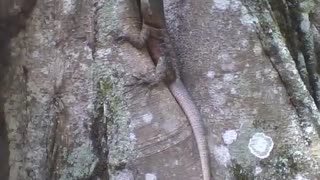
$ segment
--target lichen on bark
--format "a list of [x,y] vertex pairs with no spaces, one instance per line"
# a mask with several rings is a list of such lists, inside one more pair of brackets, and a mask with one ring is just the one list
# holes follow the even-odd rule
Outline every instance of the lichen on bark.
[[125,93],[124,80],[125,73],[123,67],[123,65],[111,60],[118,59],[113,54],[116,49],[110,36],[110,32],[119,25],[119,19],[116,19],[115,12],[115,1],[106,1],[96,13],[96,25],[95,29],[96,33],[96,46],[93,55],[95,62],[92,67],[93,89],[95,93],[94,108],[93,121],[91,133],[91,137],[95,148],[95,153],[99,159],[92,173],[101,177],[104,173],[104,177],[111,179],[115,176],[122,170],[126,168],[127,164],[131,158],[135,157],[134,147],[135,143],[135,138],[133,133],[133,129],[131,125],[131,116],[127,105],[127,101]]
[[[95,104],[95,113],[93,122],[92,127],[92,138],[95,148],[96,154],[100,159],[99,166],[105,166],[104,171],[110,171],[110,174],[114,174],[115,171],[123,169],[126,165],[132,155],[133,151],[133,143],[134,139],[132,137],[129,114],[125,105],[124,99],[121,97],[119,82],[116,78],[112,78],[108,77],[100,78],[97,82],[97,94]],[[103,172],[95,172],[99,173],[103,174]]]
[[290,97],[292,102],[297,109],[298,114],[300,117],[300,124],[302,129],[311,126],[310,122],[314,125],[317,132],[320,132],[320,115],[316,106],[314,100],[308,91],[297,70],[295,61],[294,61],[288,48],[287,47],[285,39],[281,32],[273,14],[270,4],[267,0],[261,0],[256,2],[250,1],[246,1],[247,6],[251,13],[258,17],[259,22],[256,23],[257,31],[258,35],[260,39],[265,52],[269,57],[274,67],[277,71],[282,81],[286,87],[288,93]]
[[318,162],[318,153],[313,152],[313,149],[319,146],[318,140],[320,133],[320,115],[317,107],[318,75],[316,69],[314,43],[312,32],[312,27],[308,18],[310,10],[312,9],[313,1],[303,1],[299,2],[287,1],[261,0],[257,1],[249,0],[243,0],[249,12],[258,19],[255,23],[256,30],[265,54],[268,56],[275,70],[277,71],[282,82],[285,86],[291,102],[295,106],[298,116],[295,120],[299,126],[304,141],[298,149],[288,144],[280,144],[276,145],[276,154],[265,160],[260,160],[259,165],[265,171],[256,178],[267,178],[267,175],[279,179],[294,179],[299,176],[308,177],[317,177],[319,165]]

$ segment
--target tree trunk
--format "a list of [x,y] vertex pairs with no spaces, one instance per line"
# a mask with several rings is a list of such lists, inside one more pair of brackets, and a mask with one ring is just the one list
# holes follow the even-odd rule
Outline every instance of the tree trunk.
[[[3,58],[0,64],[1,79],[0,116],[0,179],[16,180],[43,179],[62,180],[66,179],[115,180],[146,179],[201,180],[201,167],[197,147],[188,120],[164,83],[150,89],[143,86],[128,86],[133,80],[132,76],[155,68],[146,49],[139,50],[127,43],[118,43],[111,32],[126,27],[127,23],[133,23],[138,28],[139,24],[123,14],[130,0],[77,0],[63,1],[43,0],[28,8],[30,14],[24,12],[28,3],[24,4],[24,0],[7,1],[0,0],[0,53]],[[320,100],[318,56],[320,44],[319,19],[320,5],[310,0],[301,1],[289,0],[199,0],[195,1],[175,0],[164,0],[168,29],[178,55],[182,79],[201,113],[206,130],[210,153],[211,170],[214,179],[233,179],[237,180],[264,179],[319,179],[320,139],[320,115],[318,111]],[[13,17],[20,20],[9,21]]]

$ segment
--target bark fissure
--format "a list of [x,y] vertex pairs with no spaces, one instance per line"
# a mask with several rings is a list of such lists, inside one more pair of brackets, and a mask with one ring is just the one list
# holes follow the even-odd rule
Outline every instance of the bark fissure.
[[102,8],[102,7],[99,3],[99,1],[95,1],[94,3],[93,1],[94,11],[93,9],[92,26],[92,31],[90,39],[88,44],[91,49],[91,52],[93,60],[95,60],[96,50],[97,43],[98,27],[97,22],[98,24],[98,13]]
[[[92,118],[92,122],[90,134],[94,151],[94,154],[98,157],[98,161],[93,170],[89,178],[93,180],[94,178],[98,177],[104,179],[109,177],[108,170],[108,159],[107,161],[109,149],[106,144],[106,140],[108,139],[107,134],[107,127],[106,120],[104,114],[104,103],[103,99],[101,99],[102,96],[101,91],[98,90],[97,101],[96,99],[95,106],[95,111],[94,109],[95,114]],[[98,89],[101,89],[100,85],[98,85]]]
[[51,127],[51,132],[47,139],[48,143],[47,147],[48,151],[47,155],[48,161],[47,160],[48,171],[48,175],[50,179],[56,179],[58,175],[56,170],[59,166],[58,161],[59,163],[59,156],[61,149],[63,145],[63,140],[61,136],[65,133],[63,133],[65,127],[61,127],[64,126],[59,122],[65,122],[67,119],[67,110],[63,101],[62,96],[62,92],[63,92],[66,81],[65,77],[63,75],[61,76],[57,75],[54,82],[53,92],[51,96],[51,101],[49,104],[50,107],[49,112],[52,112],[52,121],[53,125]]
[[[88,179],[93,180],[97,178],[104,180],[109,180],[108,160],[109,148],[108,150],[107,141],[108,138],[107,133],[107,126],[106,122],[107,120],[104,114],[104,100],[103,96],[105,96],[102,91],[100,81],[98,81],[95,91],[97,92],[96,96],[94,111],[91,118],[92,122],[90,130],[90,138],[92,142],[93,149],[93,153],[95,154],[98,159],[96,161]],[[96,61],[96,56],[97,56],[96,52],[98,43],[98,31],[99,33],[98,24],[99,12],[103,8],[103,4],[98,0],[93,2],[93,6],[92,29],[91,36],[88,45],[91,50],[91,54],[94,62]]]
[[[21,1],[20,7],[20,11],[12,11],[14,5],[17,2],[5,0],[0,2],[0,54],[1,58],[0,63],[0,85],[1,83],[0,91],[0,145],[0,179],[5,180],[9,178],[9,143],[8,134],[4,109],[4,106],[6,102],[6,96],[8,89],[7,89],[16,77],[12,76],[11,69],[15,66],[17,62],[11,56],[11,39],[17,36],[21,30],[24,30],[26,26],[26,21],[31,14],[36,3],[36,0],[26,1]],[[21,67],[22,73],[22,86],[24,86],[21,91],[25,102],[23,110],[24,110],[26,114],[25,116],[26,118],[21,125],[19,130],[22,134],[22,138],[21,147],[27,143],[27,132],[28,124],[31,120],[29,109],[30,105],[28,102],[28,90],[27,86],[28,80],[28,69],[24,66]]]
[[309,81],[311,86],[311,90],[310,92],[312,95],[316,104],[318,109],[320,108],[320,82],[319,75],[317,71],[317,65],[315,51],[314,46],[315,48],[314,41],[314,36],[312,32],[312,23],[309,18],[310,10],[311,12],[312,7],[308,7],[304,9],[302,7],[301,9],[302,3],[308,2],[306,1],[298,3],[296,0],[290,0],[291,4],[292,4],[291,11],[292,11],[294,15],[292,15],[296,18],[295,21],[299,26],[298,25],[297,31],[300,43],[302,53],[303,53],[307,71],[309,76]]
[[[7,180],[9,176],[9,146],[8,133],[6,127],[5,117],[4,110],[4,103],[3,98],[0,94],[0,179]],[[0,82],[1,84],[1,80]]]
[[269,56],[272,63],[284,83],[290,98],[296,108],[298,114],[300,118],[299,124],[305,134],[305,140],[310,143],[307,137],[306,128],[310,127],[310,123],[313,123],[319,135],[320,135],[320,115],[316,106],[315,102],[313,98],[307,90],[306,86],[303,81],[296,67],[296,64],[292,57],[281,32],[280,31],[279,27],[274,19],[274,16],[271,11],[271,6],[267,0],[261,0],[256,2],[250,1],[244,1],[250,11],[253,15],[258,17],[259,21],[256,25],[258,34],[260,37],[262,45],[268,56]]

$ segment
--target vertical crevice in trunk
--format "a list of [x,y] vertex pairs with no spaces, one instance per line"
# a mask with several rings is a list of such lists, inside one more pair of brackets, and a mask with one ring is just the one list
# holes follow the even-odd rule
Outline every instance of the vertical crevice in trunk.
[[11,82],[10,81],[6,81],[7,75],[6,75],[8,71],[10,59],[10,47],[9,49],[8,45],[10,42],[10,38],[7,33],[5,28],[4,30],[2,25],[1,27],[3,21],[1,19],[0,22],[0,58],[1,56],[0,65],[0,179],[7,180],[8,180],[9,176],[9,149],[8,134],[6,124],[5,113],[4,115],[5,94],[7,86],[7,82]]
[[9,172],[9,148],[8,135],[6,127],[4,112],[4,106],[3,104],[4,102],[2,97],[0,97],[0,179],[3,180],[8,180]]
[[318,108],[319,110],[320,106],[320,82],[319,75],[317,72],[317,66],[314,41],[314,36],[312,30],[312,23],[310,19],[309,15],[314,6],[311,4],[305,7],[303,6],[306,6],[302,4],[295,0],[290,0],[292,8],[291,6],[290,8],[294,15],[294,21],[299,25],[297,29],[297,32],[299,39],[301,51],[302,52],[304,57],[307,70],[309,75],[309,79],[311,87],[311,89],[310,93],[311,93]]
[[295,0],[282,1],[270,0],[269,1],[272,10],[272,14],[275,16],[274,19],[279,27],[282,35],[285,39],[286,44],[294,61],[295,61],[296,67],[303,81],[313,98],[319,110],[320,102],[320,83],[319,76],[317,68],[318,68],[317,58],[315,48],[318,45],[314,41],[314,31],[312,28],[312,22],[309,14],[313,8],[313,3],[306,1],[302,3]]
[[312,91],[309,79],[309,74],[307,70],[304,56],[300,49],[298,34],[297,32],[299,28],[299,23],[297,23],[297,13],[296,13],[292,11],[292,7],[289,6],[285,0],[277,1],[279,0],[269,0],[270,4],[273,14],[274,15],[280,30],[282,34],[285,39],[286,44],[291,55],[296,64],[296,67],[303,81],[307,88],[310,92]]
[[[9,163],[9,153],[10,155],[9,147],[9,143],[5,111],[5,106],[7,89],[12,81],[12,76],[10,72],[11,67],[15,67],[16,63],[11,57],[11,49],[10,45],[11,39],[17,36],[20,31],[24,29],[26,25],[26,21],[29,17],[36,3],[36,0],[27,0],[19,1],[21,6],[18,12],[13,10],[18,3],[14,1],[10,0],[2,0],[0,3],[0,58],[1,56],[0,63],[0,180],[8,180],[10,168]],[[27,70],[23,67],[24,72]]]
[[[97,92],[96,97],[94,104],[94,113],[92,116],[92,121],[90,135],[90,140],[91,138],[94,153],[98,159],[94,163],[92,171],[88,179],[89,180],[101,179],[102,180],[109,180],[108,160],[109,150],[107,143],[108,136],[107,133],[107,129],[106,118],[104,114],[105,109],[104,100],[104,95],[101,89],[102,84],[99,82],[96,87]],[[90,35],[88,44],[91,50],[92,57],[95,62],[96,53],[98,26],[97,28],[98,18],[98,11],[104,6],[97,1],[93,1],[94,9],[92,26],[92,30]]]
[[104,108],[109,106],[105,104],[104,98],[105,94],[101,91],[104,85],[103,83],[99,82],[97,85],[97,98],[95,102],[95,113],[92,118],[93,118],[93,121],[91,127],[91,132],[90,134],[94,151],[95,154],[98,158],[97,162],[90,177],[89,176],[89,180],[93,180],[98,177],[103,180],[107,180],[109,179],[108,168],[108,159],[109,149],[107,145],[108,136],[107,133],[107,122],[111,120],[109,118],[105,116],[106,112],[103,111],[109,111],[109,109]]
[[[311,122],[313,123],[319,135],[320,135],[320,117],[318,109],[313,105],[317,105],[315,97],[310,96],[311,92],[317,91],[317,80],[316,75],[312,66],[315,66],[314,61],[313,42],[309,42],[314,39],[311,38],[309,21],[305,20],[305,27],[308,32],[308,37],[301,37],[298,39],[300,48],[306,64],[309,77],[311,87],[311,91],[305,91],[307,87],[301,76],[301,72],[297,77],[296,69],[298,73],[297,65],[291,53],[287,47],[287,43],[281,30],[281,25],[279,28],[279,23],[274,20],[280,18],[276,18],[272,9],[275,9],[275,5],[271,6],[269,0],[261,0],[257,1],[245,0],[243,2],[251,12],[253,14],[257,16],[259,20],[259,24],[257,24],[257,31],[264,50],[269,57],[274,67],[277,71],[286,88],[288,93],[291,98],[291,101],[296,108],[300,119],[300,125],[303,131],[306,132],[306,128],[309,127]],[[289,9],[293,14],[296,9],[290,6]],[[304,140],[309,141],[307,135]],[[301,29],[296,32],[298,36]],[[298,12],[296,12],[296,16],[300,16]],[[296,22],[294,17],[291,19]],[[309,14],[306,12],[305,17]]]

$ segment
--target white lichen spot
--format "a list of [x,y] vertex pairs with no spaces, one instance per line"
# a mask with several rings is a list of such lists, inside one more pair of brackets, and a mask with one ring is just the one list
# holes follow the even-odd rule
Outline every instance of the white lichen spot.
[[219,54],[218,55],[218,60],[222,62],[233,62],[233,61],[229,54],[228,54],[224,52]]
[[[311,147],[310,146],[310,151],[309,151],[312,156],[315,157],[320,157],[320,151],[319,153],[320,145],[319,143],[313,143]],[[301,156],[301,154],[300,156],[297,152],[295,153],[296,157]]]
[[93,49],[90,47],[88,46],[90,45],[86,45],[82,48],[84,48],[83,52],[86,52],[84,54],[84,58],[88,59],[93,60],[93,52],[92,54]]
[[306,131],[309,135],[310,134],[314,132],[314,128],[311,126],[309,126],[305,128],[305,133]]
[[258,79],[262,78],[262,75],[260,71],[256,71],[255,76],[256,74],[256,79]]
[[236,71],[236,63],[234,62],[236,62],[232,57],[231,58],[229,54],[225,53],[220,53],[222,54],[219,54],[217,58],[217,62],[219,63],[222,70],[225,71]]
[[233,95],[237,94],[237,92],[235,88],[231,88],[230,93]]
[[208,71],[206,76],[209,78],[214,78],[215,74],[215,72],[213,71]]
[[255,174],[256,175],[260,174],[263,170],[260,166],[256,166],[255,171],[254,175]]
[[213,0],[214,6],[211,8],[216,8],[220,10],[225,10],[229,7],[230,3],[230,0]]
[[255,43],[254,48],[253,46],[253,51],[255,55],[261,55],[262,54],[262,50],[261,45],[260,43]]
[[96,58],[100,58],[98,59],[103,58],[104,58],[110,54],[111,54],[112,50],[111,48],[106,48],[108,49],[100,49],[96,51]]
[[134,133],[130,133],[129,136],[130,140],[132,141],[136,141],[137,139],[135,134]]
[[261,159],[267,158],[272,150],[274,145],[272,138],[268,136],[263,133],[255,133],[251,138],[249,141],[248,147],[251,153],[257,157]]
[[238,49],[247,49],[249,46],[249,41],[247,39],[243,39],[242,41],[241,39],[240,45],[241,43],[241,48]]
[[225,82],[229,82],[233,80],[234,79],[234,75],[232,74],[224,74],[223,79]]
[[32,54],[33,57],[39,57],[40,55],[39,51],[33,51]]
[[153,119],[153,114],[151,113],[147,113],[143,115],[142,118],[144,122],[149,124],[149,122],[150,124]]
[[297,180],[309,180],[301,174],[297,174],[294,179]]
[[240,20],[243,25],[251,26],[255,23],[258,23],[258,21],[257,17],[250,15],[246,7],[244,6],[242,6],[241,9],[241,16]]
[[224,85],[223,87],[223,84],[216,84],[212,86],[212,89],[216,90],[220,90],[223,89]]
[[226,95],[222,93],[216,93],[218,92],[214,93],[213,91],[211,91],[209,92],[213,100],[213,103],[215,107],[222,106],[226,103],[227,99]]
[[302,17],[302,22],[300,23],[300,27],[303,32],[308,32],[310,28],[309,14],[305,13],[302,13],[303,19]]
[[241,5],[241,1],[237,0],[231,0],[230,7],[232,11],[234,11],[238,10]]
[[42,72],[44,75],[48,75],[49,73],[49,71],[47,67],[43,67],[45,68],[41,68],[40,72],[41,70],[41,74]]
[[132,172],[127,170],[123,170],[123,171],[117,174],[117,176],[111,178],[111,179],[118,180],[134,180],[134,177]]
[[267,68],[263,70],[263,73],[267,75],[273,73],[275,71],[273,71],[269,68]]
[[151,173],[147,173],[146,175],[145,173],[145,180],[157,180],[157,179],[156,175]]
[[63,4],[62,2],[63,8],[63,13],[65,14],[69,14],[70,12],[74,7],[74,5],[72,1],[74,0],[63,0]]
[[277,88],[273,88],[272,91],[274,94],[279,94],[280,93],[278,89]]
[[229,149],[225,146],[221,145],[219,146],[215,146],[214,149],[214,154],[215,158],[218,162],[220,164],[226,167],[228,167],[226,166],[230,163],[231,157],[231,156],[229,152]]
[[237,134],[236,130],[228,130],[224,132],[223,135],[223,139],[225,144],[229,145],[233,143],[237,138]]
[[89,66],[85,63],[81,63],[79,64],[80,66],[80,70],[85,71],[89,69]]
[[303,157],[303,153],[300,151],[296,151],[293,153],[294,157]]

